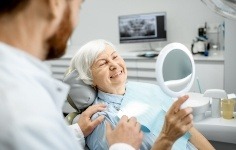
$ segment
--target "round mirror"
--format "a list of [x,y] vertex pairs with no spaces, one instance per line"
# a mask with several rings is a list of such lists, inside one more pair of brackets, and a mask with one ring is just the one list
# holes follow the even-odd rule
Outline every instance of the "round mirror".
[[187,47],[182,44],[178,43],[171,43],[164,47],[161,51],[157,58],[156,65],[156,77],[159,85],[164,92],[169,95],[173,97],[178,97],[183,95],[190,90],[194,81],[195,75],[195,68],[194,61],[192,55],[188,49],[187,48]]

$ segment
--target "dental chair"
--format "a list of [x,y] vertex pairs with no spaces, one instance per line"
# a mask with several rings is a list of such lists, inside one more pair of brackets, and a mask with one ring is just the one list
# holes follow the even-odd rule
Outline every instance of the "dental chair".
[[74,123],[78,122],[79,114],[80,114],[88,107],[93,103],[97,95],[97,92],[90,86],[86,84],[80,79],[79,79],[77,70],[74,70],[70,72],[67,70],[64,76],[63,82],[64,82],[70,85],[70,90],[68,94],[67,99],[68,103],[76,110],[76,112],[72,112],[68,114],[65,118],[65,119],[68,123],[70,125]]
[[[68,68],[64,76],[63,82],[69,84],[70,86],[70,90],[68,94],[67,99],[68,103],[76,110],[76,112],[72,112],[68,114],[65,118],[66,122],[70,125],[78,122],[79,117],[79,113],[80,114],[93,103],[97,95],[97,92],[90,86],[86,84],[78,77],[78,73],[77,70],[74,70],[70,72]],[[85,150],[89,150],[89,149],[87,145],[85,145]]]

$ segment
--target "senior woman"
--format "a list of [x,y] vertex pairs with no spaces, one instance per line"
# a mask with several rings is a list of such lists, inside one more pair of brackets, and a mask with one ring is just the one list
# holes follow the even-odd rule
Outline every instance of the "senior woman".
[[[201,133],[198,132],[192,125],[192,121],[191,108],[187,108],[183,110],[178,109],[173,111],[175,113],[168,113],[168,118],[172,123],[170,127],[168,123],[166,116],[165,118],[166,113],[173,103],[171,98],[164,94],[160,88],[156,85],[146,83],[134,82],[127,82],[127,69],[124,61],[117,52],[113,44],[104,40],[96,40],[89,42],[81,47],[81,48],[72,59],[71,63],[70,70],[77,70],[79,73],[79,78],[83,80],[86,84],[90,85],[96,89],[98,93],[94,104],[103,103],[107,105],[107,109],[105,111],[96,113],[92,118],[93,120],[101,115],[105,115],[105,121],[98,125],[90,135],[86,139],[87,146],[92,150],[107,150],[109,147],[106,138],[106,128],[110,128],[111,124],[114,128],[118,123],[120,114],[130,115],[136,117],[138,122],[137,125],[141,125],[144,136],[142,144],[140,148],[142,150],[147,150],[151,149],[153,145],[159,141],[154,142],[158,137],[168,135],[169,141],[171,141],[172,149],[180,150],[189,149],[214,149]],[[175,139],[181,130],[185,132],[187,129],[191,129],[177,140]],[[173,122],[177,124],[175,126]]]

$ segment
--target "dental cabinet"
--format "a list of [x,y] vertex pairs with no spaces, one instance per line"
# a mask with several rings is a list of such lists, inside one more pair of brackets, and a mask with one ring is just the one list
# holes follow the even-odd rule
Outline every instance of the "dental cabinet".
[[194,127],[200,131],[214,146],[216,149],[220,149],[235,150],[236,148],[236,137],[235,139],[236,131],[236,121],[235,116],[236,118],[236,112],[234,112],[234,119],[230,119],[228,120],[221,117],[219,118],[212,118],[211,116],[211,112],[209,111],[206,112],[206,117],[205,119],[194,123]]
[[[201,55],[195,55],[193,56],[194,58],[196,69],[196,78],[198,78],[199,79],[200,87],[203,94],[207,89],[224,89],[224,56],[222,51],[210,51],[210,56],[206,57]],[[193,83],[192,91],[195,92],[200,92],[200,90],[196,79],[194,85]]]
[[[223,52],[220,51],[216,53],[217,52],[211,51],[210,56],[206,57],[202,55],[193,55],[196,68],[196,78],[198,78],[199,84],[197,83],[197,79],[195,80],[191,90],[191,92],[200,92],[200,89],[203,93],[206,89],[224,89],[224,61]],[[125,60],[128,71],[128,80],[157,84],[155,73],[155,68],[156,58],[137,57],[137,54],[133,53],[121,53],[121,55],[124,59]]]

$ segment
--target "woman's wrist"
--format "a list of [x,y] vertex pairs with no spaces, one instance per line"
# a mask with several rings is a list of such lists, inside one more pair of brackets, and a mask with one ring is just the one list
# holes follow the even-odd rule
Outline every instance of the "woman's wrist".
[[164,135],[166,134],[161,133],[155,142],[153,146],[152,150],[160,150],[164,149],[167,150],[171,150],[172,147],[175,141],[172,140],[167,137],[169,136]]

